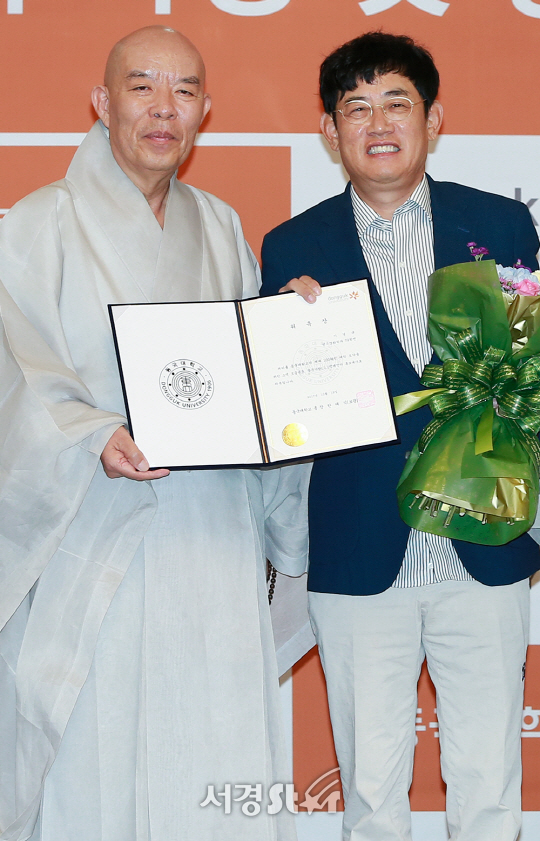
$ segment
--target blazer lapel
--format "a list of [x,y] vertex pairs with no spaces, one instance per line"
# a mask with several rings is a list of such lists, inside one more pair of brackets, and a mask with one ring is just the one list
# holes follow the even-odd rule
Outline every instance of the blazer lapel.
[[331,207],[331,213],[325,215],[322,219],[323,224],[318,228],[318,239],[322,255],[328,265],[330,272],[324,285],[370,277],[369,271],[358,238],[350,196],[350,183],[343,194],[334,198]]
[[358,237],[350,195],[350,183],[344,193],[336,198],[332,214],[325,217],[325,226],[321,226],[319,243],[323,254],[331,269],[331,274],[328,283],[335,283],[358,279],[367,278],[381,342],[386,352],[392,353],[399,362],[405,366],[409,374],[417,375],[404,351],[391,324],[379,294],[372,280]]
[[392,353],[399,363],[405,366],[409,375],[417,376],[416,372],[406,354],[395,332],[389,319],[380,296],[370,276],[369,279],[369,285],[373,306],[381,340],[386,351]]
[[433,224],[435,269],[470,260],[470,256],[467,249],[467,244],[471,235],[471,230],[465,217],[458,209],[443,204],[440,196],[438,183],[429,177]]

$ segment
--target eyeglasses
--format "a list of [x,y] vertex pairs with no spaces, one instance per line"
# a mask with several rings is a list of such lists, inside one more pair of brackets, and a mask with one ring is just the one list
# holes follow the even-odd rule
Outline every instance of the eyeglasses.
[[372,106],[370,103],[364,100],[352,100],[346,103],[342,109],[336,109],[335,113],[340,112],[346,121],[356,124],[362,124],[370,120],[373,115],[373,108],[381,108],[386,118],[390,121],[400,121],[409,118],[415,106],[426,101],[414,102],[407,97],[394,97],[386,101],[382,104]]

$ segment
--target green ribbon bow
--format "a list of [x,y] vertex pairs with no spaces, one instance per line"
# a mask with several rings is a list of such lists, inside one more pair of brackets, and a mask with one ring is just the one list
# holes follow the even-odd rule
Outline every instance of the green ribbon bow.
[[527,338],[532,352],[536,351],[540,326],[536,320],[514,354],[514,336],[511,332],[494,262],[450,266],[433,274],[430,280],[429,338],[443,364],[425,366],[421,381],[428,390],[400,395],[394,401],[398,416],[428,404],[433,414],[409,458],[398,484],[398,498],[401,517],[410,525],[421,530],[478,543],[502,544],[516,537],[531,526],[536,512],[540,466],[540,445],[536,434],[540,431],[540,357],[527,354]]
[[[512,363],[512,358],[505,360],[505,351],[491,346],[483,353],[472,331],[468,329],[449,338],[459,355],[459,359],[447,359],[440,365],[426,365],[421,378],[421,383],[431,389],[427,392],[410,393],[395,398],[396,415],[403,414],[428,403],[435,418],[424,429],[418,443],[419,450],[422,454],[440,428],[458,413],[481,404],[486,404],[477,427],[475,446],[476,455],[493,450],[493,421],[496,406],[499,415],[515,422],[515,432],[529,450],[540,472],[540,444],[536,436],[540,430],[540,358],[534,357]],[[414,396],[418,396],[416,400],[403,400]]]

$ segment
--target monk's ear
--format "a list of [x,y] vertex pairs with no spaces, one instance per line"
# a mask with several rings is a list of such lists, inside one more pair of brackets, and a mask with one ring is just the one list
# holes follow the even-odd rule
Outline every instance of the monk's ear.
[[205,93],[203,97],[203,116],[201,122],[204,120],[209,111],[211,107],[211,98],[210,94],[206,93]]
[[98,116],[102,121],[106,127],[109,127],[109,97],[108,88],[103,85],[94,87],[91,96],[93,106]]

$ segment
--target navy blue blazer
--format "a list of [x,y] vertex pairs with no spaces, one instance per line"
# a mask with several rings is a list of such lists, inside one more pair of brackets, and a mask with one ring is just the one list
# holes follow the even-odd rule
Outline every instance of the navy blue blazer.
[[[410,528],[400,519],[395,490],[407,457],[432,414],[427,407],[398,418],[400,443],[343,455],[315,459],[310,490],[310,565],[308,587],[312,591],[356,595],[380,593],[393,584],[403,559]],[[265,237],[262,254],[264,295],[274,294],[292,278],[305,274],[316,278],[322,286],[368,277],[392,395],[422,389],[419,378],[403,350],[370,277],[357,234],[348,186],[344,194],[331,198],[277,227]],[[489,256],[507,267],[519,260],[536,270],[539,239],[525,204],[453,183],[430,181],[433,220],[436,269],[472,259],[466,243],[472,241],[489,249]],[[526,534],[503,546],[490,547],[454,540],[457,553],[472,577],[487,585],[504,585],[524,579],[540,568],[539,546]]]

